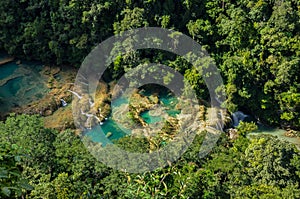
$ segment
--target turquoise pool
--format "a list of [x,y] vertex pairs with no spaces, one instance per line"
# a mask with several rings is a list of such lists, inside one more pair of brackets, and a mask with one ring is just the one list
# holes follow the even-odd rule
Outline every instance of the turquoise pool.
[[[30,62],[23,62],[19,65],[14,62],[9,62],[11,63],[4,64],[0,66],[0,114],[4,114],[9,112],[15,107],[21,106],[42,98],[48,91],[46,84],[47,79],[39,73],[42,69],[42,65],[38,63]],[[5,57],[1,54],[0,60]]]
[[[91,129],[87,131],[85,135],[89,137],[92,141],[100,143],[104,146],[109,143],[112,143],[112,141],[123,137],[131,134],[131,130],[125,128],[119,124],[119,126],[110,116],[104,123],[102,126],[98,125]],[[178,99],[171,92],[163,88],[159,90],[158,95],[161,105],[165,107],[167,112],[169,116],[175,117],[180,111],[175,109],[176,104],[178,103]],[[145,111],[140,115],[146,123],[151,124],[162,121],[162,117],[158,116],[150,116],[149,111]],[[112,107],[119,107],[124,104],[127,104],[129,100],[125,98],[118,98],[112,101]],[[146,90],[142,90],[141,94],[148,97],[154,93],[157,93],[157,88],[155,91],[150,88]],[[107,133],[112,135],[107,138]]]

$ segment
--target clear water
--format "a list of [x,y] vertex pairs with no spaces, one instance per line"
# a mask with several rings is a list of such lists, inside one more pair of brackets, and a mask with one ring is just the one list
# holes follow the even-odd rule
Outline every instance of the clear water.
[[7,64],[0,66],[1,67],[0,70],[1,71],[0,75],[0,79],[3,79],[13,74],[14,72],[18,67],[18,65],[14,63],[7,63]]
[[[87,131],[86,136],[90,137],[92,141],[100,143],[104,146],[109,143],[112,143],[112,141],[126,136],[131,134],[131,131],[118,124],[110,117],[105,121],[103,125],[98,125]],[[163,91],[159,93],[158,97],[162,104],[167,110],[166,111],[170,116],[174,117],[180,112],[179,110],[175,110],[175,107],[178,101],[179,100],[170,93],[165,90],[161,90]],[[151,116],[148,111],[146,111],[140,114],[142,118],[146,123],[150,124],[162,121],[162,117],[158,116]],[[127,104],[129,100],[126,98],[121,97],[112,101],[112,104],[111,102],[112,107],[118,107],[124,104]],[[139,93],[143,95],[149,97],[154,92],[148,89],[147,91],[144,90]],[[113,134],[107,138],[106,136],[109,132]]]
[[[100,143],[102,143],[102,146],[105,146],[107,144],[112,143],[112,140],[116,140],[127,135],[131,133],[130,131],[122,126],[117,124],[110,116],[106,121],[104,121],[103,125],[98,125],[87,131],[85,135],[89,137],[92,141]],[[122,97],[114,99],[111,104],[112,108],[121,106],[122,104],[126,104],[128,103],[128,99]],[[112,136],[107,137],[108,133],[112,134],[110,135]]]
[[128,99],[123,97],[118,97],[120,98],[117,98],[113,100],[112,100],[111,104],[112,108],[115,107],[119,107],[123,104],[126,104],[130,101]]
[[0,96],[4,98],[5,99],[12,98],[20,91],[22,84],[21,84],[24,80],[24,78],[22,77],[17,77],[13,79],[8,81],[2,87],[1,85],[0,92]]
[[[129,131],[119,126],[110,118],[106,121],[105,121],[103,125],[98,125],[87,131],[86,136],[90,137],[92,141],[100,143],[104,146],[107,144],[112,143],[112,140],[116,140],[122,137],[124,137],[129,133],[131,133]],[[109,133],[111,133],[111,137],[110,135],[108,139],[106,136]]]
[[[22,106],[34,101],[42,98],[48,91],[46,84],[46,78],[39,74],[39,73],[42,68],[41,64],[30,62],[24,62],[20,65],[18,65],[14,62],[11,62],[0,66],[0,114],[8,113],[15,107]],[[0,60],[4,58],[5,56],[1,55]]]
[[144,111],[146,112],[141,113],[141,116],[146,123],[151,124],[156,123],[161,121],[163,119],[159,116],[151,116],[149,113],[149,111]]
[[300,149],[300,138],[294,137],[288,137],[284,135],[286,131],[282,129],[269,127],[262,125],[258,125],[258,130],[248,134],[249,135],[255,135],[264,134],[276,136],[281,140],[291,142],[289,143],[295,144],[298,149]]
[[178,98],[174,97],[171,93],[167,93],[165,92],[161,95],[159,95],[159,99],[163,105],[164,106],[168,109],[166,111],[168,114],[169,115],[173,117],[177,117],[175,116],[180,113],[180,110],[175,109],[176,105],[178,102]]

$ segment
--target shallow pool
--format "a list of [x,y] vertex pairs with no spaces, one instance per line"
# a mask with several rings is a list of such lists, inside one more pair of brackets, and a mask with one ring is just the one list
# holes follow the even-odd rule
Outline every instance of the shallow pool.
[[[42,64],[31,62],[24,62],[19,65],[14,62],[11,62],[0,66],[0,114],[4,114],[9,112],[15,107],[22,106],[42,98],[49,90],[47,89],[46,84],[47,78],[42,76],[39,72],[42,70]],[[2,59],[4,57],[2,54]]]
[[[124,128],[121,124],[117,124],[110,116],[106,121],[105,120],[102,126],[98,125],[87,131],[85,135],[89,137],[92,141],[96,142],[100,142],[104,146],[109,143],[112,143],[112,140],[116,140],[125,136],[131,134],[131,130]],[[178,104],[178,99],[169,91],[165,89],[162,89],[157,93],[157,87],[155,91],[148,88],[147,90],[143,90],[140,94],[150,97],[153,93],[157,94],[159,99],[162,106],[166,108],[167,114],[172,117],[176,117],[176,114],[180,114],[180,110],[175,109],[177,102]],[[154,116],[150,115],[148,110],[141,113],[141,117],[147,124],[151,124],[159,122],[164,119],[160,116]],[[121,97],[112,101],[112,107],[119,107],[123,105],[123,104],[127,104],[129,100],[125,98]],[[111,136],[106,136],[109,134]]]

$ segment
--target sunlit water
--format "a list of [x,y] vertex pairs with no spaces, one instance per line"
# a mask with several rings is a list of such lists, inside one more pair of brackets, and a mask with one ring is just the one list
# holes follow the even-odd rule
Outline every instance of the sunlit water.
[[144,111],[146,112],[141,113],[141,116],[146,123],[151,124],[158,122],[159,122],[163,119],[159,116],[151,116],[149,113],[149,111]]

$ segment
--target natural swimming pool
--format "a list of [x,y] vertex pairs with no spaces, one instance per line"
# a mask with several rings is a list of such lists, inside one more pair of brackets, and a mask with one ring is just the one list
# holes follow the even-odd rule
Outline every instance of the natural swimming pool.
[[[126,128],[120,124],[113,120],[112,115],[101,125],[94,126],[92,129],[88,130],[85,134],[87,136],[94,142],[102,143],[103,146],[113,141],[131,134],[131,130]],[[177,97],[171,92],[166,89],[162,88],[158,93],[158,97],[160,105],[165,108],[166,113],[171,117],[177,117],[175,116],[181,112],[175,108],[178,101]],[[159,116],[154,116],[150,114],[149,109],[140,114],[140,117],[148,124],[158,123],[163,121],[163,117]],[[129,103],[129,100],[125,98],[118,98],[113,100],[111,104],[112,108],[117,108],[125,104]],[[150,97],[155,91],[148,88],[147,90],[141,90],[140,93],[144,96]]]
[[[42,64],[35,62],[23,62],[18,64],[14,61],[7,63],[0,66],[0,114],[4,114],[10,112],[13,108],[25,105],[31,102],[41,99],[49,90],[46,85],[47,78],[40,74],[43,66]],[[5,58],[5,55],[1,54],[0,56],[0,60]]]

